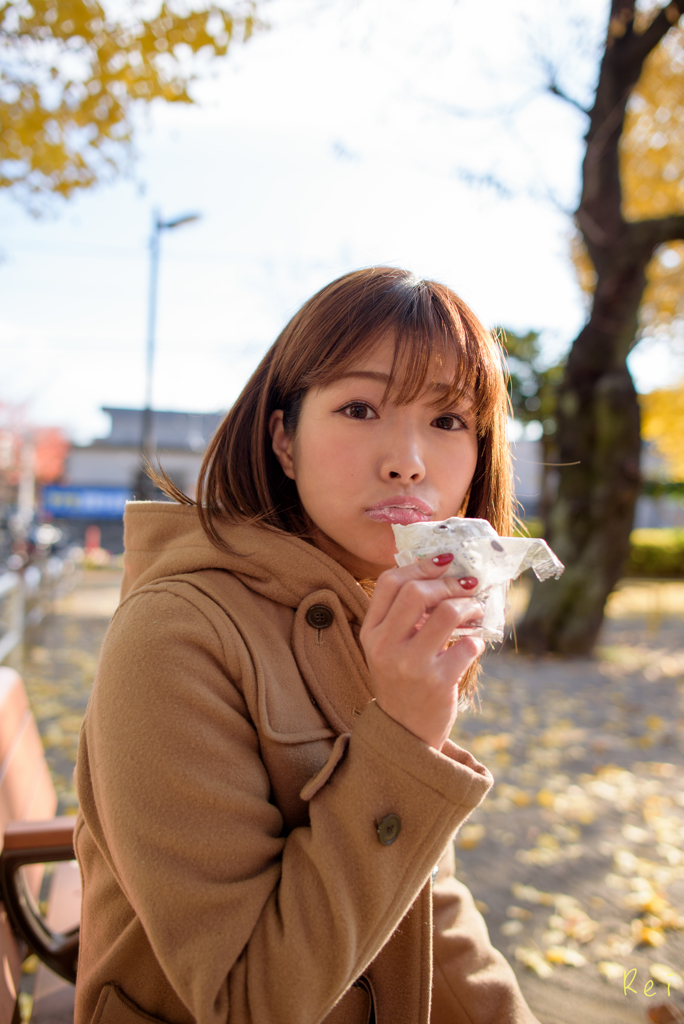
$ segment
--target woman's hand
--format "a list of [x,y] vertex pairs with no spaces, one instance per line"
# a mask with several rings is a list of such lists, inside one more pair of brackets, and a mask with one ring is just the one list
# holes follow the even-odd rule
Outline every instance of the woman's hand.
[[369,668],[378,705],[391,717],[429,745],[440,751],[450,733],[457,715],[459,684],[466,670],[484,651],[484,641],[474,637],[463,637],[445,651],[445,646],[453,630],[460,625],[478,625],[483,615],[482,605],[468,594],[477,581],[464,580],[465,586],[455,577],[443,577],[448,556],[442,555],[435,560],[423,559],[409,566],[386,571],[380,575],[360,635]]

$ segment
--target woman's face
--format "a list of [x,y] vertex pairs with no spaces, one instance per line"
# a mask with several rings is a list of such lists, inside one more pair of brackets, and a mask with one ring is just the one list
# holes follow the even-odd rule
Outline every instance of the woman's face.
[[420,397],[408,406],[382,402],[394,355],[394,341],[388,337],[345,375],[330,385],[310,389],[304,396],[295,437],[287,437],[282,427],[282,411],[275,411],[270,419],[274,451],[286,475],[295,481],[302,506],[315,525],[314,542],[359,578],[376,578],[379,573],[394,566],[395,545],[391,524],[441,520],[457,514],[469,489],[477,461],[476,422],[467,405],[454,406],[440,402],[440,393],[450,382],[448,374],[436,365],[434,378]]

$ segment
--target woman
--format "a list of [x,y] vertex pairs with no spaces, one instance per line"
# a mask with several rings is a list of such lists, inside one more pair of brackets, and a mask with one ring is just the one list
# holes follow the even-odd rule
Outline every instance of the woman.
[[197,506],[167,483],[175,503],[132,503],[127,507],[125,572],[121,603],[107,635],[81,738],[77,775],[81,808],[75,839],[84,882],[76,1024],[131,1024],[141,1018],[181,1024],[368,1024],[535,1023],[507,963],[492,947],[468,890],[453,877],[452,836],[492,785],[489,771],[448,739],[459,707],[468,703],[483,642],[470,637],[448,646],[454,626],[478,621],[482,610],[468,595],[475,581],[443,577],[448,554],[398,570],[391,525],[461,514],[487,517],[501,534],[507,532],[510,512],[505,385],[497,346],[465,305],[446,287],[382,266],[352,273],[324,288],[297,313],[265,357],[214,437],[202,467]]

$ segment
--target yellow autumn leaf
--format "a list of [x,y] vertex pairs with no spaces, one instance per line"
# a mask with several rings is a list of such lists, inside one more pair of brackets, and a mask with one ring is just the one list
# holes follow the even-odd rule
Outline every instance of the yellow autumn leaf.
[[461,849],[468,850],[476,848],[487,833],[484,826],[480,824],[470,824],[464,826],[460,831],[457,838],[457,844]]
[[660,984],[668,986],[676,990],[680,990],[684,989],[684,979],[670,967],[664,964],[656,963],[650,964],[649,971],[652,978]]
[[562,964],[570,966],[579,967],[586,965],[587,959],[580,953],[576,950],[566,946],[551,946],[546,949],[545,954],[547,960],[554,964]]
[[624,969],[621,964],[611,961],[600,961],[597,965],[598,972],[608,981],[612,981],[623,978],[624,973]]
[[553,968],[537,950],[532,949],[525,947],[516,947],[514,954],[516,959],[542,978],[549,978],[553,972]]

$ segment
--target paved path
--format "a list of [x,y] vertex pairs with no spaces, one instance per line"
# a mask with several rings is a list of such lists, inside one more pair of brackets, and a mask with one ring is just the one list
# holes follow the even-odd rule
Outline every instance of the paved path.
[[[457,849],[459,872],[481,904],[493,941],[514,965],[527,998],[543,1024],[645,1024],[647,1010],[667,1000],[667,989],[650,974],[670,981],[672,1002],[684,1006],[684,878],[684,583],[625,583],[613,597],[596,660],[532,660],[513,654],[489,654],[483,675],[481,712],[461,716],[454,737],[488,765],[497,779],[493,792],[460,833]],[[76,811],[72,775],[80,723],[87,702],[99,648],[117,600],[120,574],[107,569],[83,573],[77,586],[35,632],[24,673],[63,811]]]
[[100,648],[109,620],[117,605],[121,579],[121,571],[101,569],[78,572],[76,587],[54,605],[54,609],[30,635],[24,669],[25,682],[43,740],[46,756],[59,798],[59,813],[75,813],[77,805],[73,776],[80,727],[92,685]]

